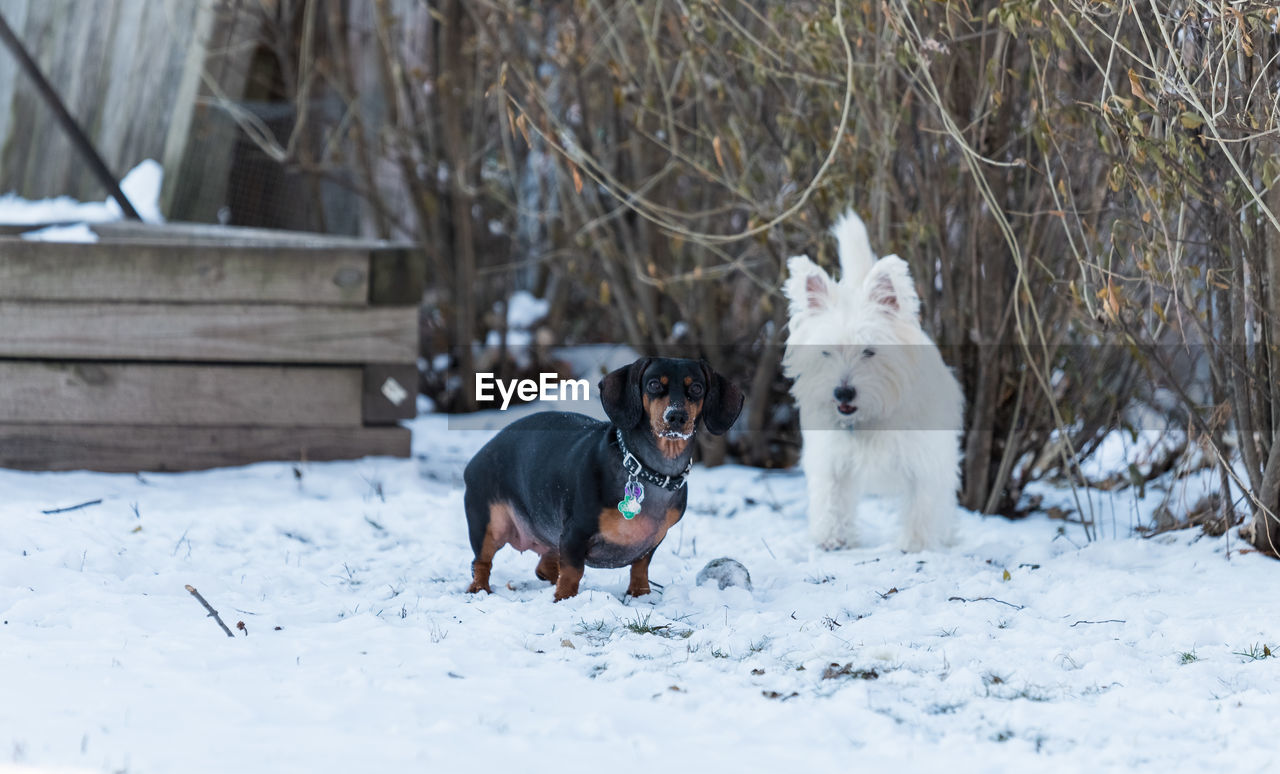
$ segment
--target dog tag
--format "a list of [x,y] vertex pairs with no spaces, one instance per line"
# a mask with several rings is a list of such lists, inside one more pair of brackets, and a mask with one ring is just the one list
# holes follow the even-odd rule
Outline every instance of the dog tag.
[[619,502],[617,508],[625,519],[629,520],[634,518],[636,514],[640,512],[644,496],[643,486],[637,481],[628,481],[624,488],[624,496],[623,500]]

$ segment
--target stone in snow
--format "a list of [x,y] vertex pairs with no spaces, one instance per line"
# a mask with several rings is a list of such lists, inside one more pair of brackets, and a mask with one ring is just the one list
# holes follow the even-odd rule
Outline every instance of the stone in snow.
[[736,560],[726,557],[721,557],[710,561],[698,574],[696,578],[696,584],[700,586],[712,581],[718,582],[718,588],[722,590],[730,585],[752,590],[752,584],[746,567]]

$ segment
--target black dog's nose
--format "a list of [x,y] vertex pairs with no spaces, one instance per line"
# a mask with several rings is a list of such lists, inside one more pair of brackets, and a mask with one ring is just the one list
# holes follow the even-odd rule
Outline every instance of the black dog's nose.
[[842,386],[834,389],[834,396],[837,401],[841,403],[850,403],[856,396],[856,391],[853,387],[847,386]]
[[682,409],[674,409],[667,412],[665,418],[670,425],[681,426],[685,425],[688,420],[688,414],[686,410]]

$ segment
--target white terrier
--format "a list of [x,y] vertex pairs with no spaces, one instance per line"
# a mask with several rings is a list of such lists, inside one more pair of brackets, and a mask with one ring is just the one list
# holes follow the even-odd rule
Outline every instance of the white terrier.
[[963,392],[919,322],[919,300],[906,263],[896,255],[874,259],[863,221],[850,211],[831,229],[838,242],[841,277],[838,283],[806,256],[791,257],[783,290],[789,300],[789,332],[783,364],[801,413],[802,461],[808,485],[810,534],[826,550],[859,545],[856,511],[862,494],[896,495],[902,499],[900,549],[911,551],[940,548],[951,543],[956,506]]

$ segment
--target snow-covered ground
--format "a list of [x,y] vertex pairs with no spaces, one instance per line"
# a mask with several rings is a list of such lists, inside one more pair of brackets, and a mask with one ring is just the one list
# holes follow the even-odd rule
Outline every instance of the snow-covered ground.
[[[551,587],[534,578],[535,557],[505,549],[495,559],[493,596],[466,595],[470,557],[462,511],[461,468],[492,431],[451,429],[445,417],[425,414],[413,423],[415,457],[304,465],[272,464],[174,475],[0,474],[0,771],[217,772],[554,771],[1274,771],[1280,660],[1265,656],[1280,643],[1280,604],[1271,593],[1280,564],[1188,530],[1145,541],[1128,534],[1161,493],[1109,495],[1096,509],[1105,536],[1088,544],[1078,525],[1037,515],[1018,523],[961,513],[961,543],[949,552],[905,555],[891,549],[893,517],[885,503],[867,502],[875,545],[839,553],[816,552],[805,537],[803,476],[730,466],[693,471],[689,511],[657,553],[650,574],[664,589],[647,599],[625,599],[626,570],[587,570],[580,597],[553,605]],[[731,556],[749,568],[755,590],[694,585],[708,559]],[[238,633],[230,640],[183,586],[197,588]],[[1047,505],[1071,506],[1071,494],[1043,488]],[[45,511],[100,499],[98,504],[56,514]]]

